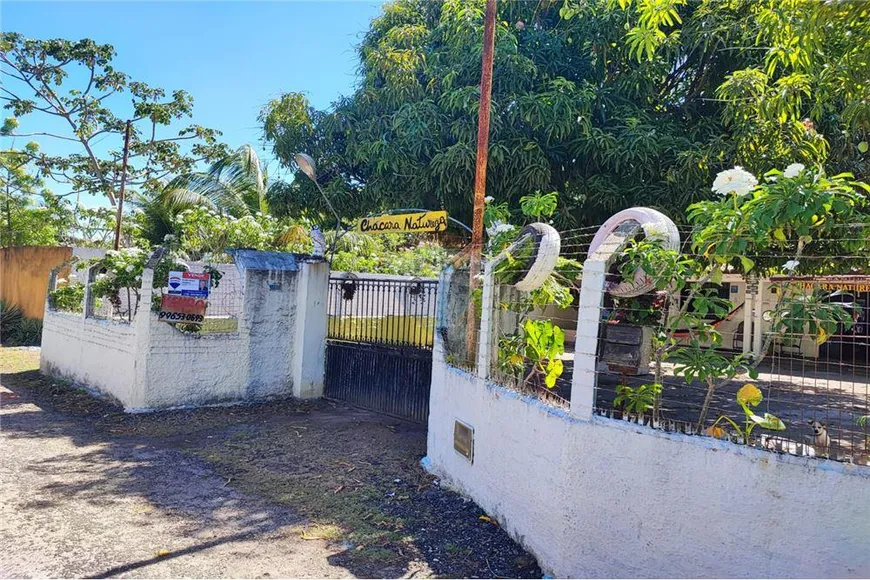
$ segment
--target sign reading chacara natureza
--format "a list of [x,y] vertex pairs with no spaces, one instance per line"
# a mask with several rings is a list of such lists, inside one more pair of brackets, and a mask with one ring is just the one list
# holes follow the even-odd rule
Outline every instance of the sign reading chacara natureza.
[[446,230],[448,224],[447,211],[432,211],[415,213],[377,216],[362,218],[357,228],[359,232],[367,233],[434,232],[440,232]]

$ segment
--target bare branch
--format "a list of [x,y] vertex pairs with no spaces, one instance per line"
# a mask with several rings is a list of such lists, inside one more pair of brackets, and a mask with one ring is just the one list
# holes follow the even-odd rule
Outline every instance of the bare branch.
[[76,138],[72,138],[46,132],[35,132],[31,133],[19,133],[11,134],[8,136],[21,137],[45,136],[68,141],[79,142],[80,140]]

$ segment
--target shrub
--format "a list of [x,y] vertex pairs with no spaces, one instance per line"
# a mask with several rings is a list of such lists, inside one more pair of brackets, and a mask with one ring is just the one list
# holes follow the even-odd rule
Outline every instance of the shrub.
[[58,287],[49,293],[49,302],[51,307],[56,310],[75,312],[82,312],[83,308],[85,291],[85,287],[82,283],[77,283]]
[[37,346],[41,343],[42,325],[42,320],[26,318],[19,307],[6,301],[0,300],[0,344],[7,346]]
[[23,313],[19,307],[4,300],[0,300],[0,343],[6,344],[11,335],[17,330],[23,318]]
[[41,342],[43,324],[41,320],[37,319],[23,317],[18,327],[13,332],[6,344],[8,346],[39,346]]

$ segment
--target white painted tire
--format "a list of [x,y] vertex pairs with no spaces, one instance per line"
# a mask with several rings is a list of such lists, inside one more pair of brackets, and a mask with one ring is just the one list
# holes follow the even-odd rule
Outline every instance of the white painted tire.
[[540,288],[551,274],[555,268],[560,251],[561,242],[559,233],[550,225],[538,222],[526,226],[521,230],[519,237],[526,235],[532,235],[535,241],[536,249],[532,263],[524,277],[513,285],[517,290],[527,292]]
[[[604,242],[611,233],[622,224],[629,221],[634,221],[640,224],[647,238],[661,240],[663,248],[679,252],[680,246],[680,237],[678,229],[672,220],[660,212],[649,208],[636,207],[621,211],[610,218],[601,226],[591,242],[588,254],[592,255]],[[633,279],[606,287],[608,293],[615,297],[624,298],[639,296],[655,289],[655,283],[641,268],[635,271]]]

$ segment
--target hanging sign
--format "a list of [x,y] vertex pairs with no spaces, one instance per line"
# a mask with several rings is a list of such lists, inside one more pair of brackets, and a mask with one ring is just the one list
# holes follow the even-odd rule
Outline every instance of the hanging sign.
[[198,273],[175,271],[169,272],[169,281],[168,285],[170,294],[200,298],[207,298],[209,294],[210,275],[206,273]]
[[431,211],[405,214],[385,215],[361,218],[356,231],[364,233],[395,233],[440,232],[446,230],[448,225],[447,211]]
[[188,296],[183,296],[175,294],[163,294],[161,301],[161,307],[157,319],[168,322],[180,322],[192,324],[202,324],[205,316],[207,305],[207,300]]

